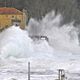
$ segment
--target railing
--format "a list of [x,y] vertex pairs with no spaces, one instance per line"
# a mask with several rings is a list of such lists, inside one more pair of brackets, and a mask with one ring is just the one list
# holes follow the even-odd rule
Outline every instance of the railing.
[[[58,69],[58,79],[54,79],[57,80],[67,80],[67,77],[65,75],[65,70],[63,69]],[[30,62],[28,62],[28,80],[30,80]]]

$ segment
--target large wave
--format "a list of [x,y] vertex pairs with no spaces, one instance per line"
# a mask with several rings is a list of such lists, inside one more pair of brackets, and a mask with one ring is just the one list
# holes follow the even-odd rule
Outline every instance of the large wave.
[[[67,25],[60,26],[60,23],[62,19],[62,16],[59,14],[55,16],[54,12],[52,12],[48,14],[41,20],[30,19],[27,29],[27,31],[25,30],[21,30],[18,25],[18,27],[14,26],[12,26],[9,28],[0,33],[0,68],[2,65],[2,69],[4,67],[3,71],[4,69],[8,69],[13,70],[16,72],[16,70],[26,70],[24,69],[28,66],[25,66],[29,60],[31,63],[31,69],[36,70],[44,70],[42,69],[49,70],[58,69],[60,68],[69,70],[70,68],[72,71],[74,66],[74,72],[77,71],[79,72],[80,70],[79,66],[80,56],[80,49],[78,35],[78,29],[73,26],[73,23],[65,24]],[[40,36],[41,35],[47,36],[49,39],[49,43],[45,40],[41,40],[40,42],[36,43],[28,36],[32,35],[31,36],[37,35],[36,34]]]
[[55,14],[53,10],[52,12],[46,15],[43,19],[38,21],[34,19],[31,19],[29,23],[29,27],[30,26],[28,30],[30,35],[35,35],[35,34],[39,35],[43,35],[48,37],[49,39],[49,44],[54,48],[58,50],[67,51],[67,52],[76,53],[80,53],[79,39],[78,36],[79,32],[77,27],[76,29],[73,25],[74,22],[67,24],[61,26],[62,16],[59,14],[55,16]]

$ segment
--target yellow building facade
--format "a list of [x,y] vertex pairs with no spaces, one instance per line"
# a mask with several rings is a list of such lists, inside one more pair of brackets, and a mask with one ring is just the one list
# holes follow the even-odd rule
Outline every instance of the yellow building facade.
[[0,30],[2,30],[13,25],[20,26],[21,29],[24,29],[26,25],[26,21],[27,17],[25,13],[18,10],[14,8],[10,8],[4,7],[5,8],[0,8]]

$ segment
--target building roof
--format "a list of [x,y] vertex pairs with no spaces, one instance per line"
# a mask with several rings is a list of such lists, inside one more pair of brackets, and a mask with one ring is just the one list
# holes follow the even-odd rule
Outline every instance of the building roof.
[[22,14],[22,12],[21,11],[16,9],[17,8],[11,8],[5,7],[1,7],[0,10],[0,14]]

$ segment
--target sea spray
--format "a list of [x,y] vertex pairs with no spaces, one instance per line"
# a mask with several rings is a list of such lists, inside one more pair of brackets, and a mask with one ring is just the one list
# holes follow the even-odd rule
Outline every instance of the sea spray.
[[[1,58],[7,58],[8,56],[8,58],[12,56],[16,57],[17,58],[25,58],[34,57],[38,57],[42,58],[40,57],[47,58],[50,56],[52,57],[53,49],[48,45],[47,41],[40,42],[42,43],[40,44],[34,44],[34,42],[32,40],[28,35],[27,31],[22,30],[18,27],[14,26],[11,26],[11,27],[7,29],[0,34],[0,52]],[[50,53],[52,54],[49,54]]]
[[32,43],[31,45],[32,40],[28,37],[28,33],[27,32],[22,30],[18,27],[14,26],[11,26],[11,27],[3,31],[0,35],[0,55],[3,55],[5,57],[13,56],[18,57],[29,57],[28,53],[29,54],[33,52]]
[[[36,21],[35,19],[31,19],[29,23],[29,27],[30,26],[28,30],[29,30],[29,33],[32,33],[36,28],[37,27],[38,28],[39,27],[39,29],[37,29],[37,33],[38,32],[36,35],[42,35],[47,36],[49,40],[49,44],[54,48],[58,50],[67,51],[67,52],[76,53],[80,53],[80,48],[79,43],[78,32],[79,34],[78,29],[79,28],[74,27],[73,24],[74,22],[67,24],[61,26],[62,16],[59,14],[55,16],[54,11],[52,11],[52,12],[46,15],[42,20]],[[34,24],[35,28],[34,26],[34,30],[33,28],[33,25],[31,24]]]

